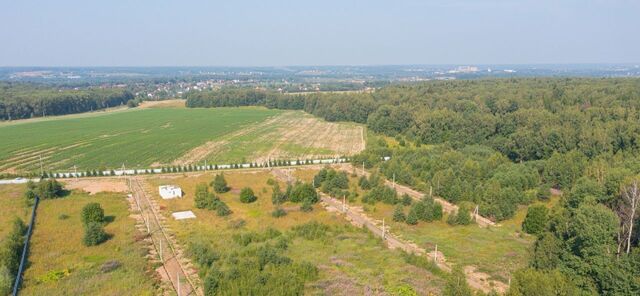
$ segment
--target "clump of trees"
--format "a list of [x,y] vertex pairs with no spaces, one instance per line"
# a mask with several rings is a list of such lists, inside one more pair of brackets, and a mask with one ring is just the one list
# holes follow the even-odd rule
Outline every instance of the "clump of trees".
[[197,242],[189,244],[188,251],[200,268],[200,274],[203,279],[205,295],[218,295],[222,294],[245,295],[303,295],[305,283],[317,279],[318,271],[314,265],[306,262],[297,262],[284,255],[291,236],[270,228],[262,233],[249,232],[235,235],[233,240],[237,246],[230,249],[215,249],[209,243]]
[[209,191],[209,186],[205,183],[197,183],[196,186],[195,195],[194,199],[195,207],[199,209],[205,209],[215,211],[217,216],[227,216],[232,213],[228,205],[217,196],[213,193]]
[[102,243],[108,239],[108,234],[104,230],[104,226],[105,220],[104,211],[99,203],[92,202],[84,206],[81,213],[81,219],[84,226],[85,234],[84,233],[83,243],[87,246],[93,246],[98,245]]
[[27,204],[31,204],[35,199],[36,195],[42,199],[50,199],[57,198],[65,196],[67,192],[64,189],[61,183],[54,179],[42,179],[37,183],[30,181],[27,184],[27,189],[24,194]]
[[312,184],[298,181],[293,184],[288,184],[286,190],[283,192],[277,182],[273,182],[272,189],[272,203],[277,207],[272,214],[275,217],[281,217],[286,215],[286,211],[280,207],[282,204],[288,201],[295,203],[301,203],[301,211],[308,212],[313,209],[313,205],[319,201],[319,196]]
[[81,90],[55,88],[47,86],[22,83],[12,83],[0,82],[0,120],[12,120],[46,116],[68,114],[85,112],[103,109],[123,105],[134,98],[133,94],[127,90],[113,89],[93,88]]
[[9,295],[17,274],[25,241],[25,234],[27,227],[21,219],[17,218],[13,221],[11,230],[5,238],[0,243],[0,294],[5,295]]

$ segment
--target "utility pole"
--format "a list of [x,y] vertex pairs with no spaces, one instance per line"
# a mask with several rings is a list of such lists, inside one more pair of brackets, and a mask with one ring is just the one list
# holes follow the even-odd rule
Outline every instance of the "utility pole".
[[42,156],[40,153],[39,157],[40,165],[40,169],[41,173],[40,176],[42,177],[44,175],[43,171]]
[[75,164],[74,167],[74,175],[77,181],[78,177],[77,172],[77,168]]
[[363,176],[365,173],[365,163],[363,160],[362,166]]
[[432,190],[433,189],[431,185],[430,187],[429,194],[430,197],[433,197]]
[[382,222],[382,240],[385,240],[386,235],[385,232],[385,221],[383,217]]
[[162,239],[160,239],[159,242],[159,256],[162,263],[164,264],[162,249]]

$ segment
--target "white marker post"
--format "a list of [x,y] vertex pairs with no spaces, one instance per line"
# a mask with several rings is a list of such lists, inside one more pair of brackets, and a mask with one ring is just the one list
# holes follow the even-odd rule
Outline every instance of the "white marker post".
[[435,245],[434,258],[434,263],[438,264],[437,263],[437,251],[438,253],[437,248],[437,244]]
[[181,294],[180,280],[180,276],[179,271],[176,273],[177,277],[177,292],[178,296],[182,295]]

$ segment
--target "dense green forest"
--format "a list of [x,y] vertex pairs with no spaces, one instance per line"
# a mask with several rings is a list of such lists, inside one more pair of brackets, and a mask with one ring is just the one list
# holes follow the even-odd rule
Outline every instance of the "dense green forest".
[[60,89],[50,86],[16,83],[0,83],[0,120],[11,120],[53,115],[60,115],[78,113],[92,111],[122,105],[133,99],[134,95],[128,91],[121,89],[112,89],[92,88],[79,90],[71,89]]
[[[518,207],[525,206],[538,199],[550,199],[550,187],[563,192],[560,202],[548,212],[533,208],[525,229],[538,237],[533,249],[529,266],[516,274],[508,295],[640,295],[640,228],[637,210],[640,197],[640,79],[528,78],[431,82],[416,84],[387,86],[373,93],[291,95],[245,89],[231,89],[207,92],[191,92],[186,95],[188,107],[211,107],[256,105],[270,108],[303,110],[330,121],[350,121],[366,124],[371,131],[384,136],[368,142],[366,151],[354,157],[354,161],[377,169],[386,176],[425,191],[432,189],[434,193],[452,202],[478,205],[480,213],[496,221],[512,218]],[[391,160],[383,161],[382,156],[391,156]]]

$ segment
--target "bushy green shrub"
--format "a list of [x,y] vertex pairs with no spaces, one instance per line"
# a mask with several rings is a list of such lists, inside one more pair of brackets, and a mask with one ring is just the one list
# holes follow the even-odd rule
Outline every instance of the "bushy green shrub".
[[257,199],[252,189],[248,187],[246,187],[242,189],[240,193],[240,202],[245,203],[251,203],[256,201]]
[[528,208],[526,216],[522,224],[522,228],[526,233],[533,234],[540,234],[545,228],[547,222],[548,210],[544,205],[533,205]]
[[85,226],[87,226],[91,223],[97,223],[99,224],[104,222],[104,211],[99,203],[91,202],[93,203],[89,203],[83,207],[81,214],[82,221]]
[[282,217],[287,215],[287,213],[283,208],[279,207],[272,212],[272,216],[276,218]]
[[393,214],[393,221],[398,222],[404,222],[406,219],[403,206],[399,204],[396,207]]
[[229,191],[230,189],[228,186],[223,174],[222,173],[216,175],[211,183],[211,185],[216,193],[224,193]]
[[100,244],[108,239],[108,236],[104,230],[102,223],[93,222],[89,222],[85,228],[85,234],[83,239],[83,243],[87,246],[94,246]]

